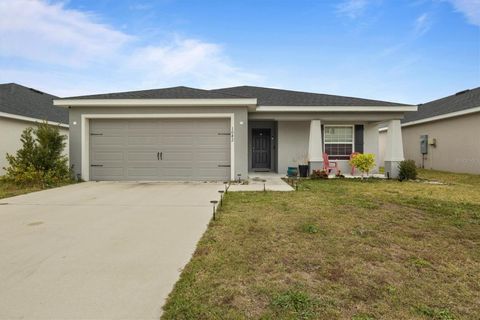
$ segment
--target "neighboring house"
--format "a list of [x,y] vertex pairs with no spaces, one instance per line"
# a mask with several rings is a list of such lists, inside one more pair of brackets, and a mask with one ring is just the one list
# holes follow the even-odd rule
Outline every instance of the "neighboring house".
[[348,158],[352,152],[366,152],[378,155],[378,123],[388,122],[393,134],[388,142],[390,151],[385,160],[386,171],[395,177],[398,164],[403,158],[400,121],[406,111],[415,111],[418,107],[397,103],[330,95],[246,86],[212,90],[205,90],[182,87],[104,94],[56,99],[54,105],[69,108],[70,116],[70,161],[77,175],[86,180],[222,180],[246,178],[251,171],[267,171],[285,174],[289,166],[296,166],[300,163],[309,163],[311,170],[322,167],[322,152],[326,151],[331,159],[339,162],[342,172],[350,172]]
[[22,146],[20,139],[21,134],[25,128],[35,126],[37,122],[47,121],[53,124],[59,124],[61,133],[68,136],[68,111],[53,106],[53,99],[58,97],[13,83],[6,84],[0,84],[0,176],[4,174],[4,169],[8,164],[6,160],[6,153],[13,154]]
[[[419,167],[444,171],[480,174],[480,87],[474,89],[462,91],[450,96],[419,105],[417,112],[406,113],[402,123],[403,142],[405,158],[414,160]],[[387,128],[381,128],[380,133],[380,155],[383,156],[388,132]],[[425,147],[422,155],[421,142],[422,135],[425,140]]]

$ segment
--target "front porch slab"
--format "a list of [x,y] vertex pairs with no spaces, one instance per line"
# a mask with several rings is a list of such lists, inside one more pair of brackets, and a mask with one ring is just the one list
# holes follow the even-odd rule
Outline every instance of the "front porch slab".
[[245,191],[279,191],[284,192],[289,191],[293,191],[294,189],[284,181],[282,179],[284,175],[276,173],[250,172],[248,179],[248,184],[234,184],[230,185],[228,191],[238,192]]

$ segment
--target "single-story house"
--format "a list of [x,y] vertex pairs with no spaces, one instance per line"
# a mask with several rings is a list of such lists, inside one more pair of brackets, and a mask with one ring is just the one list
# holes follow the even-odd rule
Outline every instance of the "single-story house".
[[6,153],[13,154],[22,147],[20,137],[24,129],[34,126],[39,122],[46,121],[59,126],[62,134],[68,135],[68,111],[66,110],[54,107],[52,101],[58,97],[31,88],[25,87],[15,83],[8,83],[4,84],[0,84],[0,176],[4,174],[4,168],[9,164],[6,160]]
[[386,171],[392,177],[396,176],[398,162],[403,160],[400,122],[405,112],[417,110],[416,106],[375,100],[248,86],[240,86],[213,90],[205,90],[181,87],[71,97],[54,100],[54,105],[69,108],[70,140],[70,162],[77,176],[87,180],[213,180],[246,179],[251,171],[267,171],[285,174],[288,167],[309,164],[311,170],[321,168],[323,151],[328,153],[331,161],[338,161],[341,172],[350,172],[349,157],[353,152],[374,153],[378,158],[378,124],[387,122],[390,130],[387,146],[388,152],[384,160]]
[[[454,172],[480,174],[480,87],[474,89],[462,91],[450,96],[419,105],[417,112],[406,113],[401,125],[405,158],[414,160],[418,167],[437,170]],[[380,154],[383,158],[386,149],[388,128],[380,128]]]

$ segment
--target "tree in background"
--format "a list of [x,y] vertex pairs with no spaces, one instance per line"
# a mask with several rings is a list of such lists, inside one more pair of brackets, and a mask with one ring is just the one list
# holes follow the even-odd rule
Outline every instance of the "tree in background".
[[42,187],[46,187],[68,182],[72,180],[71,172],[68,167],[68,158],[63,153],[66,143],[66,136],[60,134],[59,126],[52,126],[45,122],[38,124],[37,128],[28,128],[24,130],[21,136],[22,148],[13,155],[7,154],[6,156],[9,166],[5,168],[6,172],[5,179],[18,184],[27,185],[38,185]]

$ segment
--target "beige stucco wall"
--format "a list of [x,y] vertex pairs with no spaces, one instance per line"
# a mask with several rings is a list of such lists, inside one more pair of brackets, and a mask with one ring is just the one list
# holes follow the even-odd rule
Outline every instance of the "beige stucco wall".
[[[21,148],[20,136],[25,128],[35,126],[35,123],[31,122],[8,118],[0,117],[0,176],[6,172],[3,168],[7,166],[8,164],[6,160],[6,153],[14,154],[17,150]],[[68,128],[61,128],[60,131],[63,134],[68,136]],[[65,154],[68,155],[68,138],[67,140],[67,145],[65,149]]]
[[286,174],[288,167],[291,166],[295,167],[307,157],[309,140],[310,121],[279,121],[278,124],[278,173]]
[[[425,168],[444,171],[480,174],[480,113],[466,115],[412,126],[402,127],[402,134],[404,147],[405,159],[413,159],[420,168],[422,161],[422,156],[420,152],[420,136],[427,134],[430,139],[436,138],[436,147],[429,146],[424,164]],[[382,158],[385,150],[386,135],[386,131],[380,133],[380,153]]]
[[379,132],[379,158],[378,156],[379,165],[383,167],[384,165],[385,148],[387,135],[387,131],[383,130]]
[[383,165],[383,161],[381,164],[380,159],[379,152],[379,133],[378,128],[379,130],[378,124],[374,123],[375,124],[364,124],[364,153],[370,153],[375,155],[375,159],[376,165],[370,173],[379,173],[379,167]]
[[[307,157],[308,152],[310,125],[310,121],[278,121],[278,172],[285,175],[289,166],[295,167]],[[377,124],[372,124],[364,123],[364,153],[373,153],[376,159],[379,159],[378,148],[378,128]],[[337,160],[341,172],[350,174],[351,170],[351,167],[348,162],[348,160]],[[372,173],[378,173],[378,166],[372,170]],[[343,124],[352,124],[354,123],[344,122]],[[335,124],[333,123],[322,123],[325,124]]]

